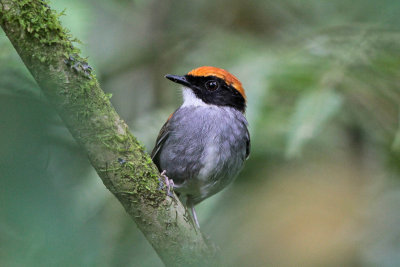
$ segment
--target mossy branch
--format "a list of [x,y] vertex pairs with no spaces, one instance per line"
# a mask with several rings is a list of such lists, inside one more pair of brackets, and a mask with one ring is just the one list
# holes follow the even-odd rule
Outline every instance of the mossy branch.
[[0,25],[50,102],[56,109],[75,139],[86,152],[92,164],[105,185],[118,199],[146,237],[166,265],[175,266],[188,266],[211,261],[213,251],[205,242],[201,234],[188,219],[184,208],[180,202],[166,196],[165,191],[159,190],[158,171],[150,158],[111,105],[109,98],[101,89],[86,59],[80,56],[80,51],[74,47],[72,37],[59,21],[60,14],[51,9],[46,1],[38,0],[0,0]]

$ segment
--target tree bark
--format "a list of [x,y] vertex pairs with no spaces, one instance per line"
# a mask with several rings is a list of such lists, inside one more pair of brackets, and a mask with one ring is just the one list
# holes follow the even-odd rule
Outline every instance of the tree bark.
[[206,244],[199,230],[195,228],[189,216],[177,198],[167,197],[165,190],[159,190],[159,174],[150,157],[132,134],[125,123],[118,115],[110,103],[109,98],[101,89],[91,68],[85,59],[80,56],[80,51],[74,47],[72,37],[66,29],[60,24],[57,13],[49,7],[46,1],[38,0],[0,0],[0,24],[26,66],[43,91],[49,101],[57,110],[60,116],[79,145],[85,150],[92,165],[105,185],[118,199],[146,237],[166,265],[175,266],[210,265],[214,257],[214,248]]

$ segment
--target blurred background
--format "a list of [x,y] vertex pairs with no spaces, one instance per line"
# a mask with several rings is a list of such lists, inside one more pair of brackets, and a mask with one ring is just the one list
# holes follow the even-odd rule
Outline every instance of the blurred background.
[[[181,75],[201,65],[217,66],[229,70],[241,80],[248,95],[248,116],[252,141],[252,153],[238,179],[226,190],[198,205],[197,210],[203,232],[220,247],[224,266],[400,266],[400,31],[400,1],[394,0],[318,1],[274,0],[218,0],[196,1],[172,0],[53,0],[50,5],[60,12],[66,10],[61,22],[83,43],[78,44],[94,69],[103,89],[113,95],[111,102],[149,152],[165,119],[181,104],[180,88],[163,77],[168,73]],[[0,29],[0,266],[163,266],[159,258],[117,201],[106,189],[26,69],[3,32]]]

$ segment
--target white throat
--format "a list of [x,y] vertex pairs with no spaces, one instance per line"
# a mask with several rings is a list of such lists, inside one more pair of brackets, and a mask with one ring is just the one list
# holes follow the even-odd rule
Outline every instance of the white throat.
[[183,90],[183,102],[182,107],[191,106],[210,106],[204,102],[196,96],[190,88],[184,87]]

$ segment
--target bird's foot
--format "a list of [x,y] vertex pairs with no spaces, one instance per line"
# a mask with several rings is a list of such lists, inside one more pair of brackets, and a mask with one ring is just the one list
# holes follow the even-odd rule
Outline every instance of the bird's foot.
[[[165,187],[167,191],[167,195],[173,198],[174,198],[174,194],[172,193],[174,188],[174,184],[173,180],[168,178],[166,174],[166,170],[163,170],[160,175],[161,176],[159,179],[159,188],[160,190],[164,188]],[[163,179],[160,178],[162,177]]]

